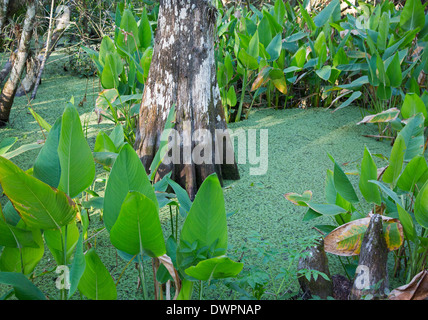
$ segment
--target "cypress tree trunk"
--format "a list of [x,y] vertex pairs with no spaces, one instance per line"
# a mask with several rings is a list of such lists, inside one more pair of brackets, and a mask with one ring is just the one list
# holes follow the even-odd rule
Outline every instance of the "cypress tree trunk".
[[0,0],[0,38],[1,36],[3,27],[5,26],[7,18],[7,13],[9,4],[9,0]]
[[[137,130],[135,147],[147,172],[159,147],[161,135],[171,106],[175,104],[176,108],[175,131],[179,133],[180,137],[176,145],[179,145],[180,162],[175,161],[168,164],[164,163],[160,166],[155,179],[160,180],[165,174],[172,172],[172,179],[186,189],[192,200],[206,176],[216,172],[221,182],[225,179],[240,179],[234,156],[230,156],[231,144],[228,133],[223,136],[216,136],[216,129],[227,130],[216,77],[216,66],[214,52],[214,38],[216,34],[216,9],[211,5],[209,0],[161,0],[158,25],[152,62],[140,109],[139,125]],[[203,145],[201,157],[205,159],[202,163],[189,156],[189,150],[195,151],[195,145]],[[228,148],[229,154],[219,151],[215,144],[222,143]],[[194,141],[200,132],[199,141]],[[207,130],[208,136],[202,131]],[[203,139],[210,140],[200,143]]]
[[35,22],[37,1],[35,0],[29,0],[27,6],[27,11],[21,36],[15,62],[14,63],[8,80],[4,86],[0,96],[0,126],[4,126],[8,122],[15,95],[18,88],[19,82],[27,60],[29,47],[33,32],[33,27]]

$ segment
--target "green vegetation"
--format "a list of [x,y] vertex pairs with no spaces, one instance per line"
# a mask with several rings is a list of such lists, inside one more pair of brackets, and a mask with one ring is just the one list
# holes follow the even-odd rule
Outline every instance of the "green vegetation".
[[[308,10],[307,2],[294,5],[278,0],[263,4],[226,5],[216,0],[217,18],[216,66],[220,97],[229,129],[233,132],[268,129],[269,168],[265,175],[255,177],[248,172],[252,164],[239,164],[241,180],[225,182],[223,189],[216,174],[208,175],[192,202],[185,189],[171,179],[171,172],[158,181],[155,177],[164,156],[159,148],[148,174],[134,148],[139,110],[152,59],[159,8],[157,3],[134,4],[121,0],[110,13],[116,27],[106,32],[93,47],[86,44],[79,49],[85,56],[80,78],[65,73],[63,54],[52,54],[53,63],[48,64],[37,100],[29,101],[24,97],[16,98],[9,124],[0,131],[0,183],[3,196],[0,203],[0,299],[79,299],[102,300],[127,299],[302,299],[298,278],[331,280],[327,274],[316,269],[298,269],[298,262],[309,256],[305,250],[322,238],[325,251],[329,254],[331,274],[342,274],[352,283],[358,265],[361,246],[372,215],[382,214],[383,236],[391,257],[388,264],[394,286],[406,284],[427,267],[428,237],[428,172],[427,157],[428,95],[426,86],[428,25],[421,0],[406,1],[403,7],[386,0],[377,5],[362,3],[349,7],[353,13],[341,14],[341,1],[333,0],[319,10]],[[172,106],[164,130],[173,129],[176,115]]]

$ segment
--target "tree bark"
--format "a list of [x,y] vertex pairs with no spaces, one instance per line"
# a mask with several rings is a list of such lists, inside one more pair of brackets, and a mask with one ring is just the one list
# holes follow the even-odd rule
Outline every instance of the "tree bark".
[[[228,134],[221,136],[215,133],[227,129],[223,108],[222,109],[216,75],[216,66],[214,52],[214,38],[216,26],[216,9],[211,5],[209,0],[161,0],[158,27],[156,35],[153,58],[140,109],[139,120],[136,137],[135,148],[147,172],[160,145],[162,132],[172,104],[176,106],[175,130],[180,136],[175,145],[179,148],[180,162],[162,163],[156,175],[156,182],[168,173],[172,172],[171,178],[185,188],[192,200],[205,178],[215,172],[221,182],[225,179],[239,179],[239,173],[234,157],[230,157],[231,142]],[[189,155],[189,150],[194,151],[197,144],[199,148],[204,145],[203,152],[204,162],[197,161]],[[224,141],[229,153],[220,152],[216,145]],[[198,133],[202,133],[199,143],[196,139]],[[202,139],[210,138],[203,143]],[[203,134],[205,128],[207,135]]]
[[0,72],[0,83],[1,85],[6,78],[7,78],[10,73],[12,69],[17,51],[11,53],[9,58],[5,65],[4,65],[2,70]]
[[0,37],[2,37],[1,35],[3,34],[3,30],[2,30],[6,23],[7,18],[7,14],[9,2],[9,0],[0,0]]
[[361,299],[361,296],[371,294],[375,299],[387,297],[385,291],[389,285],[387,266],[388,249],[383,234],[383,228],[382,217],[378,214],[374,214],[371,219],[368,227],[366,231],[361,245],[361,249],[359,257],[359,264],[357,270],[356,275],[349,299],[352,300],[356,300]]
[[322,299],[326,299],[333,296],[333,286],[329,269],[328,259],[324,249],[324,243],[322,238],[318,244],[305,250],[306,255],[299,260],[298,266],[298,270],[316,270],[321,272],[327,275],[330,280],[326,280],[321,276],[319,276],[316,281],[313,277],[309,280],[303,275],[298,278],[298,281],[306,299],[310,298],[314,295],[319,297]]
[[29,47],[33,32],[33,26],[35,22],[37,2],[36,0],[29,0],[27,6],[27,11],[16,58],[15,62],[10,73],[10,77],[4,86],[0,96],[0,126],[4,126],[8,122],[16,91],[17,91],[21,76],[27,60]]
[[[49,26],[47,39],[43,48],[34,59],[29,59],[27,62],[27,72],[25,77],[22,81],[22,86],[20,86],[16,94],[17,97],[22,96],[32,91],[31,100],[35,100],[38,88],[41,82],[41,78],[47,61],[52,53],[55,49],[58,42],[62,37],[70,22],[70,9],[66,6],[57,6],[56,15],[56,25],[54,30],[52,30],[52,26],[50,22]],[[54,19],[53,14],[50,20]]]

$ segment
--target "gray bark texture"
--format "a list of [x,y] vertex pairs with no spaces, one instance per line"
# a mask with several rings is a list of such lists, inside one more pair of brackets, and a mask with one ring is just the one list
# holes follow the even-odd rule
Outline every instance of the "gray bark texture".
[[[329,271],[328,260],[327,256],[324,250],[324,243],[322,238],[319,243],[315,246],[307,248],[305,257],[300,259],[298,265],[298,270],[306,269],[309,270],[316,270],[322,272],[327,275],[329,279],[332,279]],[[310,298],[315,295],[323,299],[327,299],[327,297],[333,297],[333,284],[331,280],[326,280],[322,276],[318,276],[317,281],[312,277],[310,281],[304,276],[301,276],[297,279],[304,294],[305,298]]]
[[22,84],[16,93],[16,98],[32,92],[31,100],[35,99],[38,88],[41,82],[41,78],[47,61],[52,53],[55,49],[57,44],[63,35],[70,23],[70,9],[66,6],[57,6],[56,15],[52,17],[56,22],[54,31],[50,24],[49,26],[48,36],[44,46],[37,55],[36,57],[32,57],[27,60],[27,71],[26,75],[22,81]]
[[389,285],[387,266],[388,250],[383,233],[383,228],[382,217],[378,214],[374,214],[371,219],[368,227],[366,231],[361,245],[361,249],[359,257],[359,263],[356,275],[349,299],[352,300],[357,300],[365,296],[372,294],[374,299],[381,299],[387,297],[385,292]]
[[0,126],[4,126],[8,122],[16,91],[17,91],[22,73],[26,64],[30,43],[32,37],[36,14],[37,0],[29,0],[27,6],[27,10],[17,54],[12,69],[11,69],[9,78],[4,86],[0,96]]
[[[190,137],[199,129],[208,129],[215,140],[215,129],[227,129],[224,113],[221,103],[216,76],[216,66],[214,52],[214,39],[216,27],[216,9],[211,5],[209,0],[161,0],[158,24],[152,62],[140,109],[139,124],[137,130],[135,148],[147,172],[159,147],[161,134],[171,107],[175,103],[176,109],[175,130],[183,136]],[[212,155],[211,163],[195,164],[192,158],[190,163],[184,160],[183,145],[184,137],[180,144],[181,163],[162,164],[157,172],[156,180],[160,179],[166,174],[171,172],[171,178],[185,188],[192,200],[205,177],[216,172],[221,182],[225,179],[239,179],[238,169],[234,160],[226,164],[226,155],[216,155],[223,160],[223,165],[215,160],[215,141],[211,141]],[[226,144],[230,145],[229,135],[225,136]],[[196,145],[193,141],[191,149]]]

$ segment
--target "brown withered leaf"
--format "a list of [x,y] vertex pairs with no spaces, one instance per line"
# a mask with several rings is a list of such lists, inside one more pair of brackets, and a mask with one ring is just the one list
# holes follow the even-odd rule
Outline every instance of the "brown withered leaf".
[[410,283],[404,285],[392,290],[388,298],[390,300],[424,300],[428,298],[428,270],[424,270],[419,273],[412,279]]
[[167,255],[165,253],[165,255],[158,257],[159,261],[164,265],[170,274],[174,281],[175,285],[175,295],[173,299],[174,300],[176,300],[181,289],[181,281],[178,274],[177,270],[174,267],[171,258]]

